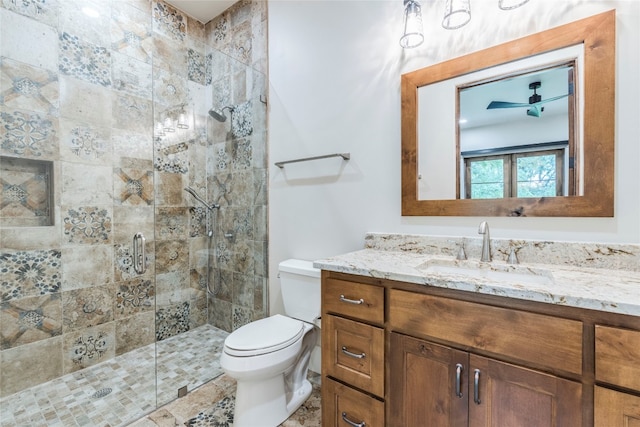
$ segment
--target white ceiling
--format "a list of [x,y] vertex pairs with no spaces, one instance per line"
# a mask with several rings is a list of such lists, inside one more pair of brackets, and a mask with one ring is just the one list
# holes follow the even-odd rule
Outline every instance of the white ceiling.
[[165,0],[166,2],[190,16],[205,24],[219,15],[239,0]]

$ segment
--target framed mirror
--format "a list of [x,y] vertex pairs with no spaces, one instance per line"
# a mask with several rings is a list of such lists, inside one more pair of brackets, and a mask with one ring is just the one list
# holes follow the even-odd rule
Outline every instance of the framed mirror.
[[588,18],[402,75],[402,215],[421,216],[574,216],[613,217],[614,186],[615,10]]

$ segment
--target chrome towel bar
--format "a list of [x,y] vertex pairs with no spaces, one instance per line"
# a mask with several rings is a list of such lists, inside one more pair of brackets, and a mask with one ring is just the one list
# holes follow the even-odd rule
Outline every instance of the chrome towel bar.
[[278,162],[275,163],[276,167],[283,168],[285,164],[292,163],[308,161],[328,158],[337,157],[341,157],[345,160],[350,160],[350,153],[336,153],[332,154],[310,157],[297,159]]

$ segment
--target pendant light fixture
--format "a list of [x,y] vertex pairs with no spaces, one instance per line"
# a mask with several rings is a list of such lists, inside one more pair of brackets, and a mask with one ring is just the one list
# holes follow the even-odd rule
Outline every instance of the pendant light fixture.
[[402,37],[400,39],[400,45],[404,48],[413,48],[422,44],[424,40],[422,19],[421,8],[419,3],[415,0],[404,0],[404,29]]
[[523,5],[529,1],[530,0],[499,0],[498,5],[500,9],[505,10],[509,10],[517,8]]

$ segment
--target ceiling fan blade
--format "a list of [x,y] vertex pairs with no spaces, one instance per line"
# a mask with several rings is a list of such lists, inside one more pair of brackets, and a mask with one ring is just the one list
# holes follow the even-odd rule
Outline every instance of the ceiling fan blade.
[[527,103],[516,103],[510,102],[496,101],[492,101],[487,107],[487,109],[511,108],[528,107],[531,105]]
[[566,94],[564,95],[558,96],[546,99],[543,100],[535,104],[542,104],[550,102],[570,96],[568,95],[570,94]]

